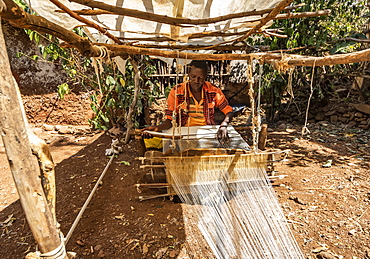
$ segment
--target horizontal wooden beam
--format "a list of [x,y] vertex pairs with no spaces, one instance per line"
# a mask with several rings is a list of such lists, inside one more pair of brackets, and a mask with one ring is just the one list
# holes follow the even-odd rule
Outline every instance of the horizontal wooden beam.
[[178,58],[192,60],[199,60],[199,59],[212,61],[227,60],[247,60],[252,58],[271,63],[285,62],[288,66],[319,66],[344,64],[370,61],[370,49],[365,50],[352,53],[332,55],[324,57],[309,57],[298,55],[294,55],[266,52],[260,53],[238,54],[233,54],[229,53],[223,54],[206,54],[164,50],[139,48],[133,46],[123,45],[114,45],[99,43],[95,44],[99,46],[105,46],[113,52],[117,56],[120,52],[125,53],[141,54],[145,55],[158,56],[172,58]]
[[[202,59],[214,61],[223,60],[246,60],[251,58],[260,59],[261,61],[278,64],[282,62],[289,66],[319,66],[352,63],[370,61],[370,50],[359,51],[353,53],[333,55],[324,57],[308,57],[296,55],[291,55],[267,52],[262,53],[234,54],[229,53],[225,54],[211,54],[193,53],[175,50],[175,51],[145,48],[122,44],[123,45],[114,44],[92,43],[86,38],[81,37],[74,33],[56,24],[49,21],[42,17],[29,14],[20,9],[12,0],[3,0],[7,7],[0,12],[0,16],[4,19],[7,20],[13,25],[17,27],[29,29],[44,33],[50,34],[68,43],[69,45],[78,49],[82,55],[89,57],[101,56],[103,46],[107,48],[111,57],[118,56],[127,57],[128,53],[173,58],[179,58],[192,60],[197,59]],[[80,0],[83,2],[92,2],[85,0]]]
[[[351,53],[331,55],[323,57],[311,57],[296,55],[286,55],[286,59],[285,59],[288,63],[288,65],[297,66],[320,66],[331,65],[346,64],[370,61],[370,48],[365,50],[359,51]],[[280,56],[280,60],[284,58]]]

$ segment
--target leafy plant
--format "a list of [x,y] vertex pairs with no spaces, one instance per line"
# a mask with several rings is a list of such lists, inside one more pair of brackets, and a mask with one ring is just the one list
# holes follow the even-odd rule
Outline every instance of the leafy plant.
[[[303,3],[306,4],[298,10],[301,12],[310,12],[320,10],[330,9],[332,13],[328,16],[280,20],[274,21],[272,28],[279,28],[288,38],[278,38],[276,37],[264,38],[258,36],[249,38],[247,43],[253,45],[269,45],[271,50],[289,50],[289,53],[313,56],[323,56],[331,54],[347,53],[361,49],[361,44],[346,39],[350,37],[355,38],[365,38],[364,34],[360,33],[362,27],[367,21],[366,13],[367,9],[364,1],[332,0],[304,0],[300,1],[294,1],[292,5]],[[263,88],[263,93],[268,105],[265,107],[269,110],[270,118],[278,111],[282,111],[284,106],[289,105],[292,98],[285,90],[288,83],[289,74],[278,73],[268,65],[264,65]],[[314,89],[313,100],[321,100],[335,94],[335,84],[342,84],[347,81],[348,74],[359,69],[359,64],[349,64],[345,65],[339,65],[322,68],[315,68]],[[294,70],[291,78],[294,86],[295,97],[302,96],[307,96],[311,79],[312,68],[308,67],[299,67]],[[304,102],[295,103],[301,110],[305,104]]]

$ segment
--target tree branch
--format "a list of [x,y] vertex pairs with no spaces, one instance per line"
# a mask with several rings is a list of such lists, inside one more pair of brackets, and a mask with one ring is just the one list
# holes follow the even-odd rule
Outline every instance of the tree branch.
[[30,29],[38,32],[52,35],[58,38],[67,42],[79,50],[82,55],[87,56],[99,56],[101,52],[99,47],[95,46],[86,38],[81,37],[74,33],[56,24],[49,21],[42,17],[29,14],[25,12],[17,5],[11,0],[3,0],[7,8],[1,11],[0,12],[0,16],[4,19],[10,22],[13,26],[21,28]]
[[256,26],[255,26],[243,36],[236,40],[233,44],[235,45],[235,44],[244,40],[254,33],[258,31],[260,29],[271,20],[272,20],[285,8],[294,0],[283,0],[265,17],[261,19],[259,24]]
[[[257,10],[252,11],[236,13],[212,18],[196,19],[184,18],[178,18],[146,12],[115,6],[92,0],[69,0],[73,2],[93,8],[97,8],[102,10],[86,10],[74,11],[77,13],[84,15],[109,14],[114,14],[137,18],[146,20],[156,22],[172,25],[180,26],[191,25],[199,25],[215,23],[237,18],[241,18],[251,16],[261,16],[271,12],[275,9],[267,9],[256,11]],[[303,5],[298,5],[289,9],[301,7]]]
[[58,7],[64,11],[68,14],[73,18],[79,21],[84,23],[88,26],[94,28],[114,41],[115,43],[120,44],[121,44],[121,41],[105,29],[93,22],[89,20],[78,15],[72,11],[67,7],[61,3],[57,0],[49,0],[53,3]]

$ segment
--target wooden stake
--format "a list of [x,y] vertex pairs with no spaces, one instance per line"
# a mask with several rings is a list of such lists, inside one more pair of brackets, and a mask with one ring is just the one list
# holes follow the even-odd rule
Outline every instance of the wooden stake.
[[261,150],[265,150],[266,148],[267,137],[267,133],[268,125],[266,124],[262,124],[261,126],[261,130],[259,134],[258,144],[258,148]]
[[140,89],[140,73],[139,66],[135,60],[134,61],[134,57],[131,57],[130,61],[133,67],[134,73],[134,96],[131,104],[128,111],[126,119],[127,123],[127,133],[125,139],[125,145],[126,143],[127,145],[130,140],[130,134],[132,129],[134,125],[132,116],[138,100]]
[[[0,73],[0,131],[5,148],[11,171],[19,194],[20,200],[28,222],[34,237],[42,253],[47,253],[57,248],[61,245],[61,240],[41,184],[37,159],[32,154],[29,140],[27,134],[27,130],[22,115],[21,105],[18,98],[17,87],[11,73],[9,61],[1,26],[0,27],[0,64],[1,68]],[[63,258],[67,258],[66,254]]]

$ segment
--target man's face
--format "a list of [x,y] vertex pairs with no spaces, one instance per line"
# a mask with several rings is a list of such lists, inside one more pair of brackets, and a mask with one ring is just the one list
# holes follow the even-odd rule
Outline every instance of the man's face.
[[205,71],[202,69],[192,66],[188,75],[189,75],[189,77],[190,87],[192,91],[198,92],[202,90],[202,87],[205,81],[206,77]]

